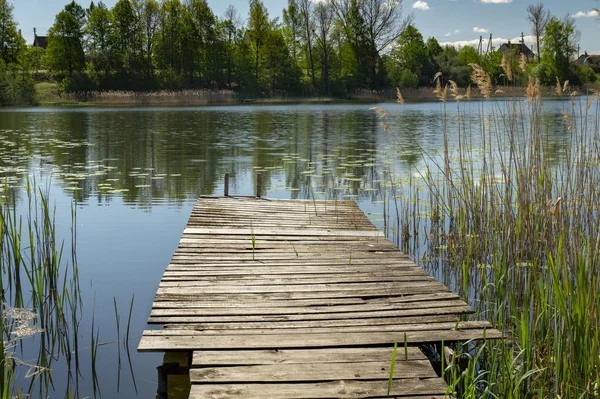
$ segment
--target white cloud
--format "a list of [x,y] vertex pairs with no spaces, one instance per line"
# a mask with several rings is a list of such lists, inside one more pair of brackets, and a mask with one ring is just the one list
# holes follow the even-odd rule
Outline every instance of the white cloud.
[[424,11],[430,10],[430,8],[427,2],[419,0],[413,4],[412,8]]
[[[480,40],[478,39],[474,39],[472,40],[454,41],[450,41],[440,42],[440,45],[445,46],[447,45],[452,46],[459,48],[466,46],[471,46],[477,48],[479,44]],[[501,45],[508,42],[509,40],[513,43],[520,43],[521,36],[510,39],[502,38],[493,38],[492,43],[493,47],[497,50]],[[535,36],[529,35],[524,37],[525,43],[532,51],[535,51]],[[484,39],[482,45],[484,52],[488,45],[488,40]]]
[[456,34],[460,33],[461,31],[461,29],[457,29],[453,32]]
[[486,29],[478,27],[474,27],[473,30],[473,32],[480,33],[486,33],[489,31]]
[[447,32],[447,33],[443,35],[446,37],[447,37],[451,36],[451,32]]
[[510,3],[513,1],[511,0],[481,0],[482,3],[495,4],[503,4]]
[[575,18],[589,18],[596,17],[600,16],[600,14],[599,12],[595,10],[592,10],[587,12],[581,11],[579,11],[572,16]]

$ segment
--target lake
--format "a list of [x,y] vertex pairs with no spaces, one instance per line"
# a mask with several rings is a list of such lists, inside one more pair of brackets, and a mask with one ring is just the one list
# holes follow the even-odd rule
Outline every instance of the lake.
[[[503,144],[504,137],[482,138],[478,126],[493,124],[501,133],[503,121],[481,118],[480,107],[508,112],[509,102],[499,102],[487,103],[447,104],[445,127],[441,103],[404,104],[333,104],[183,108],[17,108],[0,110],[0,175],[6,183],[3,188],[22,198],[27,177],[49,191],[51,202],[56,205],[58,238],[69,240],[72,204],[76,205],[77,252],[83,307],[80,325],[79,360],[80,378],[72,374],[69,386],[65,364],[59,359],[53,364],[50,397],[64,397],[68,386],[78,391],[78,397],[94,396],[94,379],[91,374],[91,335],[98,333],[97,364],[97,385],[102,396],[110,398],[154,397],[157,387],[157,368],[162,362],[162,354],[138,354],[135,349],[150,313],[152,301],[163,272],[175,250],[196,198],[200,195],[223,195],[223,174],[230,173],[230,195],[253,195],[257,173],[263,176],[264,196],[278,198],[354,199],[379,228],[389,227],[390,235],[399,243],[398,227],[391,216],[390,197],[404,198],[407,202],[427,189],[422,177],[442,164],[445,139],[450,150],[467,142],[475,157],[486,146]],[[544,117],[551,127],[545,146],[558,166],[568,150],[570,138],[561,111],[568,102],[555,101],[546,103]],[[37,357],[36,338],[25,340],[17,355],[28,361]],[[130,359],[121,343],[131,300],[135,297],[130,327]],[[427,246],[423,233],[410,251],[418,263]],[[388,114],[379,118],[372,106],[383,108]],[[30,381],[22,372],[18,377],[26,389]],[[120,317],[120,335],[117,334],[115,303]],[[450,285],[453,278],[431,271]]]

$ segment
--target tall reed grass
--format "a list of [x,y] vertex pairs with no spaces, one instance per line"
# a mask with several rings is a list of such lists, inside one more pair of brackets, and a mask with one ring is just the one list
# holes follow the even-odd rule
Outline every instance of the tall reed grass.
[[[457,290],[476,310],[476,317],[490,320],[495,327],[505,332],[505,341],[469,342],[455,348],[456,358],[444,365],[444,376],[451,387],[449,392],[461,398],[598,398],[600,386],[600,100],[598,91],[587,97],[567,97],[561,122],[551,121],[545,111],[539,83],[531,79],[524,98],[496,102],[489,79],[475,64],[473,78],[487,102],[470,103],[469,96],[450,83],[446,88],[438,87],[438,96],[442,102],[442,118],[456,117],[459,121],[457,148],[450,147],[447,140],[438,155],[425,155],[426,169],[418,171],[428,188],[420,191],[414,184],[402,198],[395,198],[396,220],[394,235],[413,255],[426,248],[416,260],[428,269],[443,276],[444,282]],[[462,117],[465,110],[473,111],[474,106],[478,121]],[[567,150],[556,152],[552,142],[559,139]],[[418,219],[425,211],[429,217],[424,223]],[[449,107],[455,107],[452,117],[447,114]],[[473,136],[479,145],[474,149]]]
[[[28,180],[25,189],[25,199],[19,202],[13,193],[0,196],[0,291],[2,295],[0,302],[0,330],[2,334],[0,356],[0,394],[3,399],[27,396],[47,397],[53,385],[51,371],[53,363],[60,358],[66,361],[69,385],[66,391],[73,391],[71,384],[77,382],[79,365],[78,348],[78,331],[81,318],[81,301],[76,253],[75,207],[72,208],[71,242],[68,247],[70,252],[66,255],[64,243],[57,242],[55,208],[49,204],[47,192]],[[20,360],[18,353],[23,351],[22,339],[35,339],[38,350],[37,358],[33,363]],[[24,375],[29,382],[26,390],[15,382]]]

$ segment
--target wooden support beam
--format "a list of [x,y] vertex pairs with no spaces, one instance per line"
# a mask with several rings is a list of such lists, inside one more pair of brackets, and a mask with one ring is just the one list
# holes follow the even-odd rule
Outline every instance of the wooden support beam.
[[257,181],[256,188],[256,196],[257,198],[261,198],[262,188],[262,176],[259,172],[259,174],[257,174],[257,178],[256,183]]

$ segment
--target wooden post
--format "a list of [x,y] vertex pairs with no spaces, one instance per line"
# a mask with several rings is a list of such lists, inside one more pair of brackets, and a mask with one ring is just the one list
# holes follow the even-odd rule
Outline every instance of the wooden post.
[[262,187],[262,176],[259,172],[259,174],[257,174],[257,180],[256,193],[256,197],[259,198],[261,197]]
[[224,180],[224,196],[227,197],[229,196],[229,173],[225,173]]

